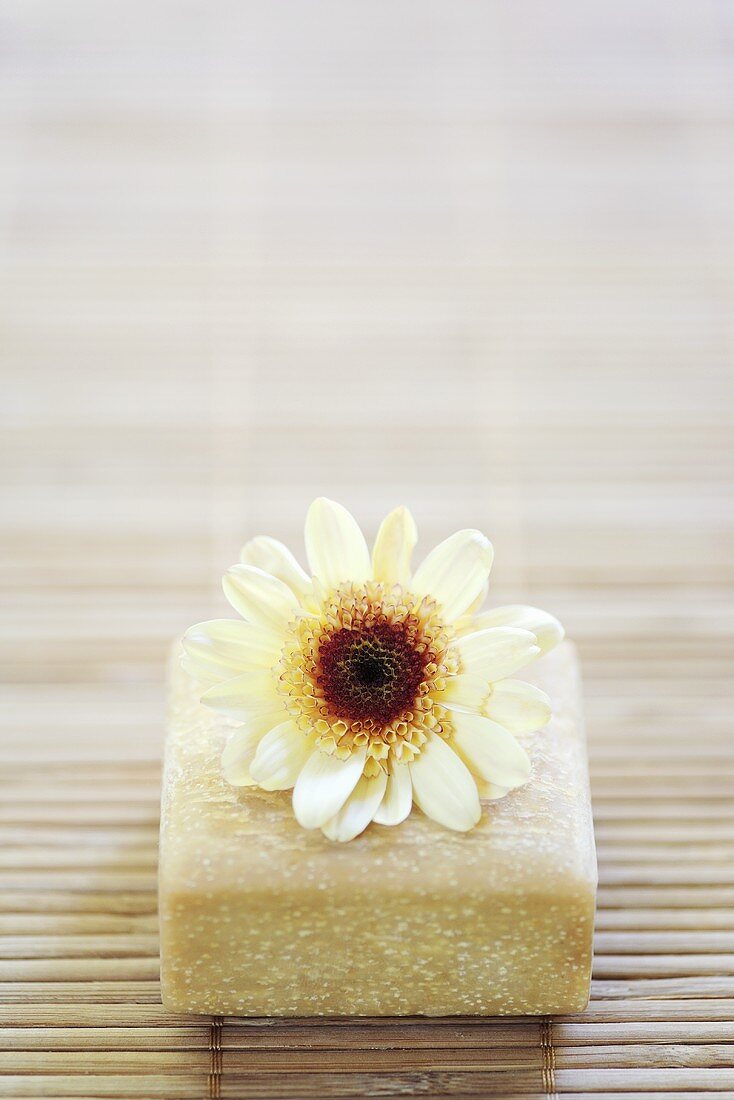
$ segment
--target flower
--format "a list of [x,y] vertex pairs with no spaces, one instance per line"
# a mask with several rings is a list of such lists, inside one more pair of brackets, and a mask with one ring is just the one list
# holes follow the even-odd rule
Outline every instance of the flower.
[[531,762],[514,735],[542,728],[551,716],[550,700],[539,688],[509,677],[562,639],[564,630],[553,616],[529,606],[507,606],[481,613],[493,557],[492,544],[477,530],[462,530],[441,542],[412,573],[410,560],[417,538],[416,526],[406,507],[395,508],[382,522],[371,554],[354,517],[338,503],[319,497],[308,510],[305,531],[309,576],[283,543],[265,536],[252,539],[223,580],[224,593],[244,621],[216,620],[192,627],[183,638],[183,665],[189,674],[208,685],[201,702],[238,722],[221,757],[224,776],[233,786],[256,786],[269,791],[293,790],[293,809],[299,824],[340,842],[355,838],[371,823],[396,826],[409,815],[413,803],[437,823],[460,832],[471,829],[481,817],[480,798],[498,799],[528,780]]

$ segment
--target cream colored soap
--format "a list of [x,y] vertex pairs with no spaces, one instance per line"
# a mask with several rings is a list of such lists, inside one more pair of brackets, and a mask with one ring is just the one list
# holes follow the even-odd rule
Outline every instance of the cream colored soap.
[[362,837],[343,845],[332,843],[319,831],[304,831],[294,820],[288,793],[232,788],[221,778],[219,759],[230,725],[197,702],[197,689],[174,662],[162,805],[160,868],[161,967],[163,1004],[171,1011],[231,1015],[350,1015],[551,1014],[581,1011],[588,1001],[596,882],[596,868],[577,663],[574,650],[567,642],[534,666],[533,679],[551,695],[556,716],[544,731],[521,738],[534,762],[531,782],[498,802],[487,803],[479,826],[465,835],[447,831],[414,809],[408,821],[393,829],[372,824]]

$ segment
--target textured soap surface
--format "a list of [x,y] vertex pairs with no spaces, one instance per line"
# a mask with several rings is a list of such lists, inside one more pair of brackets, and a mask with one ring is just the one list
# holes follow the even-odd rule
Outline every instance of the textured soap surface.
[[480,824],[470,833],[449,832],[414,809],[407,821],[395,828],[372,825],[363,836],[342,846],[329,841],[320,831],[304,831],[293,818],[289,793],[232,788],[221,778],[219,757],[232,724],[199,705],[197,688],[173,661],[170,692],[170,723],[163,783],[160,868],[162,1002],[171,1011],[231,1015],[476,1015],[569,1013],[584,1009],[589,995],[596,871],[577,660],[568,642],[533,666],[532,679],[551,695],[555,715],[547,729],[520,738],[533,760],[532,781],[497,802],[486,803]]

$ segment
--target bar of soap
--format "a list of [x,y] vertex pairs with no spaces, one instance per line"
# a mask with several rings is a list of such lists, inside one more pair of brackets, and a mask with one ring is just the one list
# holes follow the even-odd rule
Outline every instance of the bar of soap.
[[163,788],[160,863],[161,970],[163,1004],[174,1012],[255,1016],[361,1015],[548,1014],[577,1012],[587,1005],[591,970],[596,868],[577,662],[573,647],[565,643],[534,666],[532,677],[553,699],[554,717],[547,729],[521,738],[534,763],[531,782],[498,801],[486,803],[480,824],[467,834],[447,831],[414,809],[407,821],[396,827],[371,826],[362,836],[346,844],[333,844],[319,831],[304,831],[293,817],[289,793],[231,788],[220,775],[220,755],[231,725],[199,704],[197,688],[173,661],[170,722]]

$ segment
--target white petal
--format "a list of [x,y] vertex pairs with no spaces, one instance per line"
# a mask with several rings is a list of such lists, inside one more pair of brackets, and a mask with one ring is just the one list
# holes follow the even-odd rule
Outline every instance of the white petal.
[[387,781],[386,775],[381,769],[377,776],[369,777],[362,775],[352,792],[338,813],[322,826],[322,830],[329,839],[340,842],[349,841],[361,833],[370,824],[382,800]]
[[407,585],[410,579],[410,566],[412,553],[417,540],[417,529],[411,513],[403,505],[388,514],[383,521],[378,531],[373,550],[372,559],[373,575],[375,580],[390,585],[396,584]]
[[310,579],[286,545],[278,540],[267,536],[259,536],[245,543],[240,555],[241,564],[254,566],[284,582],[301,599],[310,587]]
[[293,721],[287,720],[269,731],[258,744],[256,754],[250,766],[250,775],[264,790],[285,790],[293,787],[302,768],[313,751],[314,739],[300,730]]
[[306,550],[311,572],[327,590],[349,581],[360,583],[371,578],[371,566],[369,553],[364,536],[355,519],[342,505],[323,497],[315,500],[310,507],[306,518],[305,531]]
[[296,818],[304,828],[320,828],[338,812],[356,785],[362,773],[366,756],[366,748],[362,748],[343,761],[318,749],[313,752],[298,776],[293,793],[293,805]]
[[530,775],[530,761],[525,751],[513,735],[497,723],[480,715],[465,713],[454,713],[452,717],[454,729],[452,744],[470,770],[480,778],[503,787],[512,788],[525,784]]
[[485,677],[462,673],[448,679],[446,689],[437,698],[441,705],[446,707],[450,710],[467,710],[480,713],[490,691],[490,685]]
[[255,782],[251,776],[249,770],[259,742],[263,736],[264,731],[256,727],[238,729],[232,733],[223,752],[221,760],[222,771],[227,782],[235,786],[252,786]]
[[518,680],[506,679],[494,684],[484,710],[486,715],[513,733],[522,733],[535,731],[546,725],[551,716],[551,702],[547,694],[533,685]]
[[459,831],[467,831],[477,823],[482,814],[476,784],[469,770],[450,746],[437,735],[431,735],[426,743],[422,746],[420,754],[409,766],[413,788],[413,800],[426,815],[444,826]]
[[275,676],[268,670],[257,670],[215,685],[207,690],[201,697],[201,703],[230,717],[243,721],[271,712],[280,713],[279,721],[283,721],[284,706],[282,697],[277,693]]
[[458,650],[463,671],[466,675],[485,679],[488,683],[510,675],[528,663],[539,651],[534,635],[528,631],[509,627],[497,627],[474,632],[459,637],[454,644]]
[[488,801],[493,801],[498,800],[506,796],[512,788],[508,788],[479,779],[476,779],[480,799]]
[[282,632],[287,623],[293,619],[298,603],[297,598],[292,590],[284,582],[256,567],[247,565],[235,565],[227,571],[223,579],[223,587],[226,597],[234,608],[247,620],[278,633]]
[[399,824],[409,816],[412,804],[412,783],[408,764],[392,763],[390,769],[382,802],[375,813],[373,820],[380,825],[393,826]]
[[479,610],[487,597],[489,589],[489,580],[486,580],[483,585],[481,590],[471,605],[467,608],[466,615],[469,616],[474,616]]
[[256,625],[235,620],[220,619],[198,624],[188,630],[181,641],[185,653],[181,664],[189,674],[202,681],[212,684],[231,678],[250,669],[272,667],[277,659],[282,643],[278,636]]
[[476,617],[471,624],[472,631],[494,627],[507,626],[523,628],[535,634],[541,655],[546,653],[564,638],[564,629],[558,620],[550,614],[534,607],[522,605],[507,605],[483,612]]
[[463,530],[456,533],[437,546],[426,558],[418,568],[411,581],[411,591],[420,596],[430,596],[442,604],[444,617],[449,621],[457,620],[477,600],[490,573],[493,557],[492,544],[477,530]]

